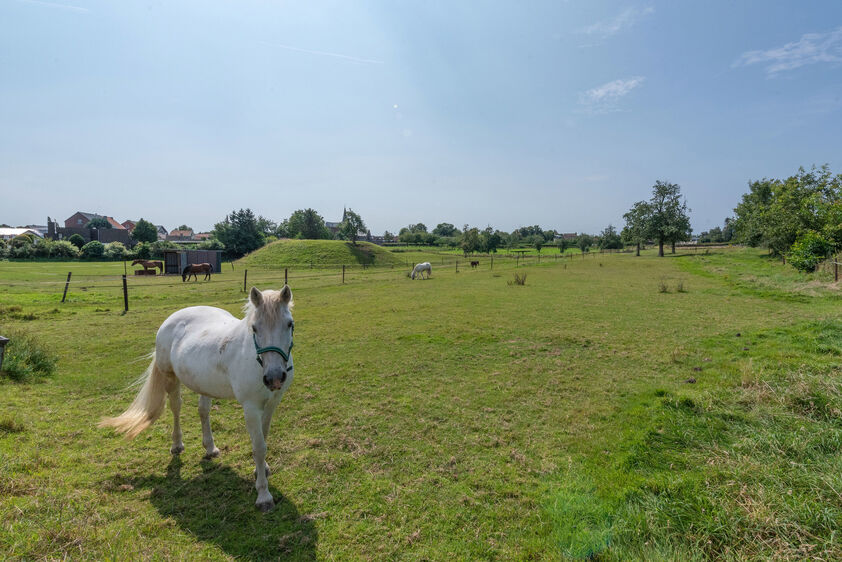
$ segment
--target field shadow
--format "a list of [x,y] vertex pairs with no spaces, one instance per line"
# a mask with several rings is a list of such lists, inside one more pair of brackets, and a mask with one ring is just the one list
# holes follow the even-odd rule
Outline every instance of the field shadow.
[[181,478],[182,462],[180,456],[173,456],[165,474],[115,481],[118,486],[128,484],[136,488],[151,488],[150,501],[163,517],[174,519],[181,529],[202,541],[216,544],[228,555],[241,560],[316,560],[317,533],[312,516],[301,516],[292,502],[270,484],[270,490],[276,502],[275,508],[268,513],[261,513],[254,506],[256,495],[253,480],[244,478],[225,465],[209,461],[202,461],[202,474],[186,479]]

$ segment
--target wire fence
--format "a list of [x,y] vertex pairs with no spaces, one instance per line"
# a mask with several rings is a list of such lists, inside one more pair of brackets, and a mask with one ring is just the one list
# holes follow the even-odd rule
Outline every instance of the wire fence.
[[[200,273],[197,280],[184,282],[179,275],[129,275],[127,268],[125,274],[75,274],[71,271],[38,272],[37,279],[0,281],[0,294],[34,293],[50,303],[58,299],[63,303],[70,297],[71,302],[83,301],[88,304],[122,303],[125,310],[141,295],[165,294],[170,297],[180,294],[177,288],[191,289],[206,286],[219,291],[240,293],[252,286],[282,286],[285,282],[296,288],[313,289],[392,280],[407,277],[415,262],[406,258],[403,264],[297,264],[293,266],[280,264],[237,266],[229,262],[222,264],[221,271],[211,275],[206,282]],[[569,264],[612,255],[633,253],[633,250],[607,250],[582,253],[539,253],[511,252],[462,256],[444,253],[429,253],[422,258],[430,261],[433,267],[434,276],[447,276],[469,271],[505,271],[527,267]],[[683,252],[698,252],[698,248],[676,247]]]

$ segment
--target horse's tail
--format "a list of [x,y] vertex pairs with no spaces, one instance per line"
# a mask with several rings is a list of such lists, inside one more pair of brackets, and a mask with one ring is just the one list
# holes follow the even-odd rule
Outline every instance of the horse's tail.
[[165,407],[167,392],[167,376],[158,368],[153,353],[153,360],[138,382],[143,381],[142,387],[132,403],[123,413],[116,417],[110,418],[104,418],[99,422],[98,427],[110,427],[132,439],[145,429],[154,423],[161,415]]

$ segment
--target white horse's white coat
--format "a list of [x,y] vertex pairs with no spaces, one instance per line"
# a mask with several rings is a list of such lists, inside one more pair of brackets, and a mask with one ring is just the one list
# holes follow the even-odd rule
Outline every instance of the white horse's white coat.
[[416,265],[411,273],[411,277],[414,281],[416,275],[420,275],[423,280],[424,278],[424,272],[426,272],[428,278],[431,274],[432,270],[431,264],[428,262],[424,262]]
[[275,346],[285,350],[291,349],[292,338],[291,291],[287,285],[280,291],[261,291],[251,288],[245,318],[239,319],[221,309],[204,306],[189,307],[178,311],[165,320],[157,332],[154,358],[143,377],[143,386],[129,408],[118,417],[103,419],[99,427],[112,427],[132,438],[151,425],[162,414],[167,394],[174,419],[171,453],[178,454],[184,450],[180,426],[181,384],[200,394],[199,407],[206,457],[215,457],[220,453],[214,442],[209,421],[211,398],[235,399],[242,404],[247,428],[251,438],[256,470],[257,507],[268,511],[275,503],[268,489],[268,466],[265,461],[267,435],[274,410],[294,378],[292,357],[287,361],[277,352],[267,351],[261,354],[263,365],[258,364],[254,337],[261,347]]

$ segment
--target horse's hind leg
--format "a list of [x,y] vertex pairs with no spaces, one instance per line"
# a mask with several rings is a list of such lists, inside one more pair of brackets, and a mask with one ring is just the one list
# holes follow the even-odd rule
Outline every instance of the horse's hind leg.
[[205,459],[217,457],[220,453],[219,449],[215,446],[209,419],[209,415],[211,408],[211,398],[200,394],[198,405],[198,409],[202,427],[203,436],[202,443],[206,450]]
[[184,451],[184,445],[182,439],[182,433],[180,425],[180,413],[182,401],[181,394],[181,382],[173,375],[169,375],[167,384],[169,399],[169,405],[173,415],[173,426],[171,454],[179,454]]

